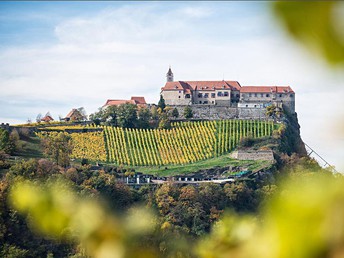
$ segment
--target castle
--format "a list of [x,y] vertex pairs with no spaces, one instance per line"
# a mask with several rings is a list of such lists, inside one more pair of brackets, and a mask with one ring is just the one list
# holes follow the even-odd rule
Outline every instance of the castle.
[[174,76],[170,66],[166,75],[167,79],[165,86],[161,88],[161,93],[167,105],[178,107],[189,105],[195,109],[202,110],[202,106],[206,106],[210,109],[213,107],[225,107],[221,109],[231,110],[230,108],[236,109],[237,113],[241,113],[246,109],[256,113],[254,109],[263,110],[270,105],[274,105],[295,114],[295,93],[290,86],[241,86],[239,82],[235,81],[174,81]]

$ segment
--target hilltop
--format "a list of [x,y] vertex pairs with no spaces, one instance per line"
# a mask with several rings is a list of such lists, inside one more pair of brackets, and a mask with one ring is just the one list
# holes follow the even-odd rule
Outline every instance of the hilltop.
[[[296,114],[285,113],[283,117],[273,120],[231,120],[184,122],[172,122],[171,129],[129,129],[107,126],[97,126],[93,124],[50,123],[11,127],[11,129],[20,132],[20,138],[18,142],[19,150],[13,153],[16,158],[43,158],[44,151],[41,141],[62,133],[70,136],[73,146],[69,156],[73,159],[71,165],[84,164],[94,164],[112,171],[111,167],[119,167],[129,171],[134,171],[157,176],[173,176],[177,177],[183,175],[191,178],[227,178],[246,170],[255,173],[261,171],[275,171],[280,170],[291,161],[289,157],[305,157],[307,153],[300,136],[300,127],[298,123]],[[240,153],[265,152],[272,152],[270,160],[246,157],[242,160],[234,158],[233,153],[237,149]]]

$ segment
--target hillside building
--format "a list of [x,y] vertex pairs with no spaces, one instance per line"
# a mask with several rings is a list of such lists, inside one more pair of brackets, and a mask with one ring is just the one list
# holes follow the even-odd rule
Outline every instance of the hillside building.
[[64,121],[81,121],[85,119],[85,116],[79,111],[81,110],[76,109],[72,109],[66,116],[66,117],[61,120]]
[[142,97],[132,96],[130,100],[116,100],[108,99],[105,104],[104,104],[102,108],[104,109],[110,106],[118,106],[124,104],[134,104],[138,106],[139,107],[146,107],[147,105],[147,104],[144,97]]
[[54,120],[50,114],[49,112],[42,118],[41,118],[39,122],[44,122],[48,123],[54,121]]
[[295,93],[290,86],[241,86],[238,81],[174,81],[174,76],[170,66],[166,76],[167,80],[165,86],[161,88],[161,94],[165,101],[166,105],[176,106],[191,105],[196,105],[221,106],[237,108],[254,108],[261,109],[273,104],[288,110],[293,114],[295,111]]

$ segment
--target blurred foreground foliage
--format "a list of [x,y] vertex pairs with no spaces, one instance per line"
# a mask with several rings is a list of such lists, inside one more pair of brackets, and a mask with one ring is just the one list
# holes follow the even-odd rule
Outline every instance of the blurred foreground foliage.
[[37,184],[37,182],[25,181],[18,181],[13,188],[10,197],[11,202],[18,211],[30,214],[30,224],[32,229],[42,234],[56,238],[69,239],[75,239],[80,242],[87,254],[93,257],[140,257],[156,257],[154,248],[146,245],[143,249],[137,241],[146,235],[154,229],[154,219],[149,210],[134,208],[130,209],[125,219],[116,216],[111,212],[105,209],[103,205],[94,199],[78,196],[72,189],[68,182],[64,180],[58,180],[54,182],[47,182],[43,184]]
[[[342,176],[336,176],[325,172],[311,173],[304,174],[297,181],[291,176],[264,204],[257,216],[241,214],[227,211],[215,225],[210,234],[201,238],[195,248],[187,252],[188,241],[181,236],[173,235],[161,242],[161,238],[167,235],[173,225],[166,220],[160,227],[158,221],[158,217],[146,208],[131,208],[124,216],[109,211],[100,202],[93,199],[80,196],[73,191],[68,182],[59,180],[38,184],[32,181],[20,180],[11,188],[10,201],[14,208],[20,212],[30,214],[30,223],[33,229],[43,234],[56,238],[73,239],[80,243],[86,254],[95,257],[257,257],[267,258],[283,257],[287,258],[324,257],[344,257],[344,180]],[[188,206],[188,199],[195,195],[194,189],[186,186],[181,193],[184,202],[161,202],[179,206],[181,213],[185,209],[191,209],[195,211],[193,219],[198,219],[202,214],[197,206]],[[172,198],[174,189],[166,183],[157,194],[157,198]],[[166,217],[170,212],[170,208],[166,206],[162,211]],[[161,252],[165,245],[169,245],[169,254]],[[158,237],[160,246],[155,245]],[[171,193],[167,196],[163,193],[167,191]]]
[[306,48],[321,56],[331,64],[336,65],[344,65],[344,4],[340,1],[277,1],[272,3],[273,11],[282,24],[287,30],[291,36],[301,43],[306,46]]
[[235,214],[227,214],[215,227],[211,235],[201,242],[196,250],[200,257],[238,257],[287,258],[340,257],[344,257],[344,181],[342,177],[336,178],[328,174],[321,173],[310,176],[306,176],[300,181],[290,180],[286,181],[278,193],[270,199],[262,210],[259,219],[249,216],[239,216]]

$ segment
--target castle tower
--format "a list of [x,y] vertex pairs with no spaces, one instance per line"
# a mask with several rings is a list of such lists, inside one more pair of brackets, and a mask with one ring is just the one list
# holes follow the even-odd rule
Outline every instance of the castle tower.
[[170,66],[168,71],[166,75],[167,81],[168,82],[173,82],[174,81],[173,74],[172,69],[171,71],[171,66]]

